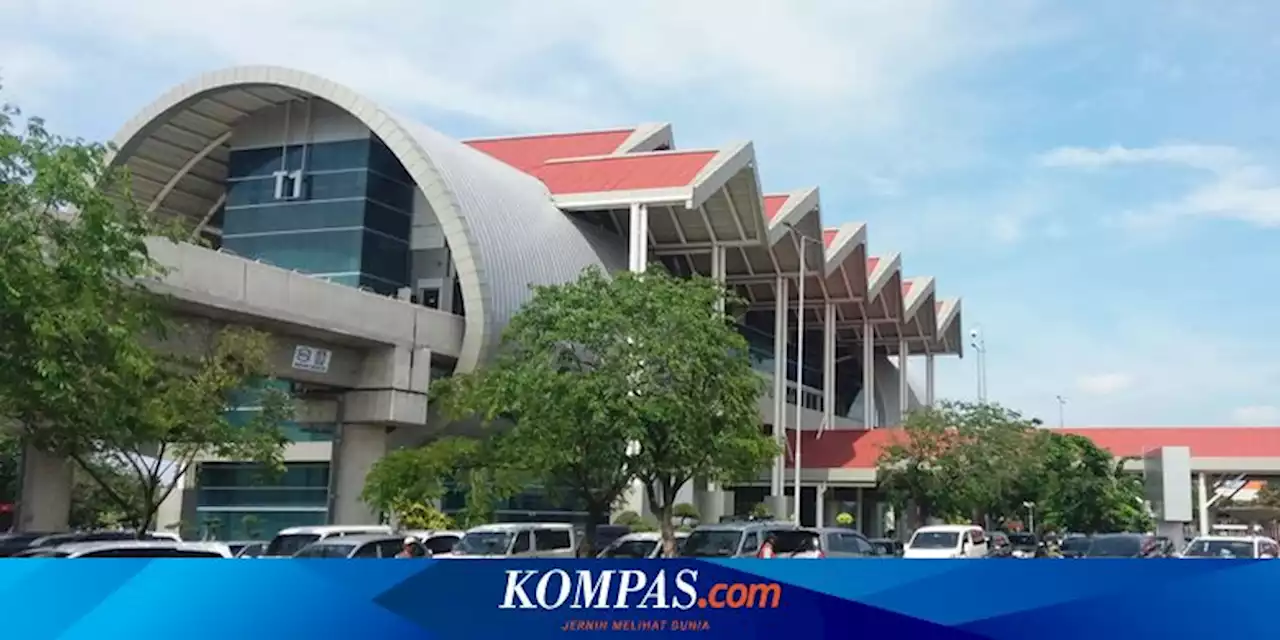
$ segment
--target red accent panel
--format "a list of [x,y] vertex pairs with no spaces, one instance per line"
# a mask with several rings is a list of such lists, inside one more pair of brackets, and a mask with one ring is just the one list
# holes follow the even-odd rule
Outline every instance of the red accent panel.
[[867,260],[867,272],[869,277],[873,272],[874,273],[881,259],[878,257],[869,257]]
[[681,187],[690,185],[698,174],[719,153],[714,151],[699,152],[648,154],[628,154],[605,158],[575,161],[555,162],[541,166],[530,173],[544,182],[553,194],[591,193]]
[[767,195],[763,197],[764,203],[764,210],[767,221],[775,218],[779,211],[783,207],[790,196],[786,195]]
[[608,131],[525,136],[495,139],[467,141],[466,144],[520,170],[528,172],[542,165],[549,160],[612,154],[633,134],[634,128]]
[[[1162,446],[1189,446],[1195,457],[1248,458],[1280,458],[1280,427],[1209,427],[1155,428],[1135,427],[1131,428],[1073,428],[1052,430],[1087,437],[1117,457],[1140,456],[1146,451]],[[820,439],[816,437],[816,430],[805,430],[801,437],[805,466],[813,468],[876,468],[882,451],[903,434],[899,428],[882,428],[873,430],[826,430]],[[794,430],[787,430],[788,441],[794,441]]]
[[839,229],[824,229],[822,233],[823,243],[826,248],[830,248],[832,245],[839,232]]
[[904,281],[902,287],[902,295],[904,299],[908,296],[913,286],[913,282],[909,281]]

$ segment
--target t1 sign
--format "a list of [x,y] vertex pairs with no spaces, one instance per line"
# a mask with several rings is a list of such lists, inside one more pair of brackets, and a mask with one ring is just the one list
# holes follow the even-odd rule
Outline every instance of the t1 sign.
[[332,352],[326,349],[302,345],[296,345],[291,365],[293,369],[323,374],[328,372],[332,356]]

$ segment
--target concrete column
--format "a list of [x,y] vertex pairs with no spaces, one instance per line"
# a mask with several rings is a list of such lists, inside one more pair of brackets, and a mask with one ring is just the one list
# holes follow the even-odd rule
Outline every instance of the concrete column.
[[73,485],[72,464],[68,459],[47,453],[27,444],[24,448],[21,464],[21,489],[15,526],[18,531],[35,532],[55,532],[68,530]]
[[788,306],[789,302],[788,283],[787,278],[779,276],[775,285],[776,299],[775,303],[774,354],[774,409],[773,413],[774,441],[780,452],[774,462],[769,495],[769,507],[775,517],[782,518],[789,513],[785,491],[785,468],[787,389],[787,358]]
[[899,376],[898,390],[899,396],[899,417],[898,424],[900,425],[905,421],[910,408],[910,395],[908,375],[907,369],[909,357],[906,339],[900,339],[898,360]]
[[377,524],[380,516],[360,499],[366,477],[371,467],[387,453],[387,429],[382,425],[345,424],[339,426],[339,435],[334,444],[334,453],[330,471],[330,521],[334,524]]
[[827,490],[828,486],[826,482],[820,482],[816,485],[815,492],[815,526],[820,527],[827,526],[826,516],[827,510]]
[[864,490],[861,486],[856,489],[856,505],[853,514],[855,518],[855,527],[858,532],[868,535],[869,531],[866,525],[866,520],[864,504],[865,499]]
[[862,393],[864,400],[864,425],[868,430],[876,427],[875,385],[874,330],[871,320],[864,320],[862,333],[863,347],[862,367],[863,371],[862,387]]
[[935,371],[935,361],[933,353],[926,355],[926,365],[925,402],[926,406],[933,407],[935,403],[935,383],[934,379]]
[[1198,503],[1199,535],[1204,536],[1210,535],[1211,528],[1209,520],[1210,506],[1208,500],[1209,500],[1208,481],[1205,473],[1202,472],[1197,474],[1198,489],[1197,493]]
[[704,480],[694,480],[693,503],[698,509],[701,523],[712,524],[718,523],[722,517],[726,514],[727,502],[726,492],[720,489],[716,483]]
[[175,480],[172,490],[158,507],[155,517],[155,530],[160,531],[169,531],[181,534],[181,529],[174,526],[183,522],[183,503],[188,483],[188,474],[181,474]]

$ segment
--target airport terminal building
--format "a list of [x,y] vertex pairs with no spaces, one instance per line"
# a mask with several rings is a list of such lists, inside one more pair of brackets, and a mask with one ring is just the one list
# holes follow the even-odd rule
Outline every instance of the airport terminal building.
[[[324,78],[279,67],[240,67],[208,73],[176,87],[144,108],[119,131],[113,162],[130,170],[137,202],[160,214],[190,220],[192,243],[152,242],[152,251],[173,270],[157,285],[195,326],[250,325],[270,332],[276,340],[276,374],[301,401],[297,422],[288,426],[287,473],[265,487],[248,464],[210,459],[188,474],[161,513],[159,527],[181,522],[185,531],[214,526],[220,538],[241,538],[293,525],[367,522],[376,517],[358,498],[366,471],[391,448],[423,443],[453,428],[433,413],[426,397],[432,380],[483,367],[507,322],[530,296],[529,285],[570,282],[586,267],[639,270],[658,262],[676,274],[700,274],[720,279],[750,303],[741,325],[760,374],[773,382],[760,401],[762,424],[788,451],[757,483],[728,488],[698,482],[684,490],[710,520],[792,492],[795,441],[801,443],[801,515],[807,524],[830,522],[838,510],[858,509],[860,524],[880,518],[873,470],[831,463],[817,432],[858,434],[897,423],[906,410],[932,402],[934,358],[962,355],[961,301],[938,296],[933,277],[907,277],[901,256],[870,253],[865,225],[823,223],[846,215],[825,215],[817,187],[764,189],[751,142],[708,149],[682,149],[667,123],[604,130],[457,141]],[[551,504],[534,487],[499,510],[501,519],[565,520],[580,517],[571,506]],[[41,482],[24,500],[56,504],[63,499],[56,482]],[[57,461],[37,461],[27,472],[53,477]],[[912,389],[906,374],[918,366],[923,389]]]

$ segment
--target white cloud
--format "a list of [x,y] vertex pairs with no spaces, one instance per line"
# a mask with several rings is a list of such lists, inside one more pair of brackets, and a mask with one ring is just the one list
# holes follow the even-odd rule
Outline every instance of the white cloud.
[[1280,407],[1268,405],[1241,406],[1232,411],[1232,419],[1237,424],[1247,426],[1273,426],[1280,425]]
[[[477,3],[436,3],[407,0],[377,0],[357,5],[336,0],[279,0],[269,12],[284,20],[262,19],[261,2],[223,0],[213,12],[205,5],[157,0],[104,3],[88,0],[0,0],[0,13],[23,18],[13,31],[56,30],[69,42],[88,43],[113,53],[127,53],[184,74],[224,64],[281,64],[316,72],[399,104],[463,113],[513,128],[560,128],[620,121],[622,108],[633,98],[697,102],[697,94],[712,93],[727,107],[806,115],[810,122],[828,116],[849,129],[871,134],[892,126],[915,126],[916,98],[930,80],[1034,38],[1038,0],[1001,0],[992,11],[974,12],[961,0],[904,0],[897,2],[796,3],[656,0],[634,4],[623,14],[592,0],[531,3],[512,0]],[[69,46],[60,52],[73,62],[77,51]]]
[[1132,387],[1134,380],[1132,374],[1118,372],[1089,374],[1081,376],[1076,380],[1076,387],[1085,394],[1104,396],[1120,393]]
[[1259,163],[1247,153],[1235,147],[1216,145],[1175,144],[1143,148],[1116,146],[1099,149],[1075,147],[1062,147],[1043,154],[1037,159],[1041,166],[1056,168],[1080,168],[1097,169],[1122,165],[1165,165],[1200,171],[1205,177],[1179,198],[1155,204],[1143,210],[1125,212],[1120,217],[1120,225],[1136,230],[1149,231],[1181,218],[1195,217],[1235,220],[1266,228],[1280,227],[1280,177],[1271,168]]

